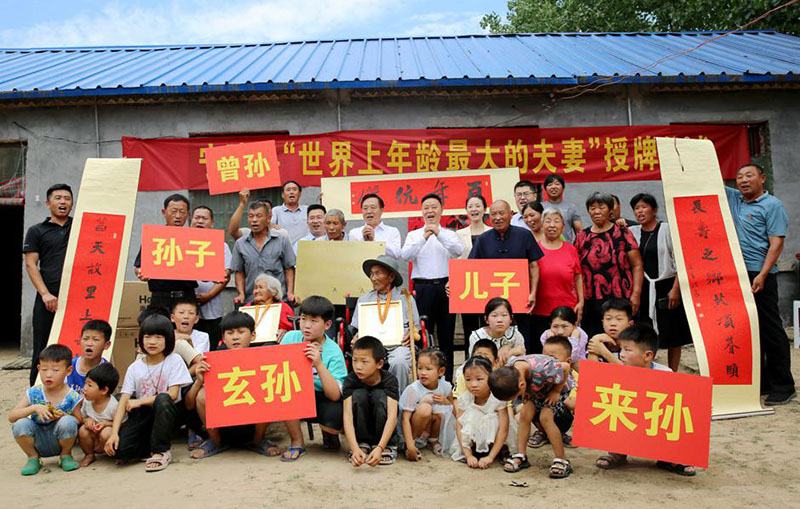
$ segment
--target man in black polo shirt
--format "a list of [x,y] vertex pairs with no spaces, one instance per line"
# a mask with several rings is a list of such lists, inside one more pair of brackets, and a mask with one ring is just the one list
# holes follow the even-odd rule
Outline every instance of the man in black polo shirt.
[[537,260],[543,256],[543,252],[528,229],[510,225],[512,213],[509,203],[503,200],[498,200],[490,205],[490,218],[493,228],[480,235],[473,244],[469,259],[525,259],[529,261],[530,293],[526,307],[527,311],[515,310],[514,320],[525,340],[527,353],[541,353],[541,344],[538,337],[533,337],[531,330],[531,322],[529,314],[535,306],[536,294],[538,282],[538,267]]
[[38,374],[37,364],[40,352],[47,344],[55,313],[58,306],[58,295],[66,252],[73,218],[69,217],[73,204],[72,188],[66,184],[55,184],[47,190],[45,205],[49,208],[50,216],[41,223],[35,224],[29,228],[24,239],[23,250],[27,272],[37,292],[33,310],[32,324],[33,328],[33,344],[32,365],[30,375],[30,386],[34,385]]
[[[152,295],[150,307],[162,307],[171,312],[173,304],[177,299],[196,299],[195,290],[197,282],[193,280],[170,280],[150,279],[142,276],[141,271],[141,246],[134,265],[137,278],[147,282]],[[167,197],[164,201],[164,207],[161,212],[165,220],[165,226],[184,227],[189,215],[190,204],[187,198],[179,194],[174,194]]]

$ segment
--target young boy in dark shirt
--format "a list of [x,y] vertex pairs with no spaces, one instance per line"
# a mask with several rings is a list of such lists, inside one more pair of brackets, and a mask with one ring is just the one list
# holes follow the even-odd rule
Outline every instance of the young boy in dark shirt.
[[349,457],[352,464],[357,467],[365,463],[370,466],[390,465],[395,462],[397,453],[394,445],[398,411],[399,385],[396,377],[383,368],[386,351],[382,343],[372,336],[362,336],[352,345],[352,361],[353,371],[345,378],[343,387],[344,409],[344,431],[351,449]]

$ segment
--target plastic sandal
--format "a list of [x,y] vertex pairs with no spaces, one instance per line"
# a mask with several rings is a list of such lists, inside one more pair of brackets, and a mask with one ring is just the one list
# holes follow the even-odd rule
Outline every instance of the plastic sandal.
[[576,448],[578,447],[572,444],[572,438],[570,434],[565,433],[563,434],[562,435],[562,442],[564,447],[569,448]]
[[189,431],[188,438],[187,447],[190,452],[198,448],[205,442],[202,437],[193,432]]
[[[599,468],[606,470],[610,470],[618,467],[627,463],[627,456],[611,453],[600,456],[596,461],[595,465]],[[605,462],[605,465],[604,465],[599,462]]]
[[190,454],[191,459],[204,459],[215,455],[228,450],[229,447],[225,446],[218,446],[213,440],[209,438],[196,447],[192,452],[197,451],[202,451],[204,455],[200,456],[195,456],[194,454]]
[[41,458],[29,458],[24,466],[21,471],[21,475],[28,476],[37,474],[43,465]]
[[162,453],[155,453],[146,461],[145,472],[155,472],[160,471],[166,469],[172,458],[171,449]]
[[379,463],[380,466],[388,466],[394,464],[396,460],[397,456],[397,448],[390,446],[383,450],[381,455],[381,459]]
[[539,448],[549,443],[549,440],[546,435],[541,432],[537,430],[528,440],[527,445],[530,448]]
[[680,464],[661,461],[657,461],[657,467],[658,467],[679,475],[689,477],[696,475],[695,467]]
[[[368,456],[370,452],[370,446],[365,443],[361,443],[357,445],[364,453],[364,454]],[[349,462],[352,457],[352,452],[347,452],[347,458]]]
[[[275,444],[265,438],[256,443],[251,443],[247,445],[247,449],[254,452],[261,454],[268,457],[273,457],[277,456],[281,454],[280,448]],[[279,450],[276,452],[270,453],[269,450],[274,448]]]
[[[518,453],[512,455],[504,461],[503,469],[507,473],[515,473],[530,467],[530,464],[526,455]],[[519,459],[520,461],[519,463],[514,460]]]
[[66,455],[59,458],[59,464],[63,471],[67,472],[76,470],[81,467],[78,462],[70,455]]
[[556,479],[565,478],[569,476],[573,471],[571,464],[569,460],[560,458],[555,458],[552,463],[550,467],[549,477]]
[[281,461],[288,462],[292,462],[297,460],[301,457],[307,453],[306,449],[301,446],[289,446],[285,452],[281,456]]
[[437,440],[429,440],[428,443],[434,455],[438,456],[442,456],[443,454],[443,447],[441,443]]

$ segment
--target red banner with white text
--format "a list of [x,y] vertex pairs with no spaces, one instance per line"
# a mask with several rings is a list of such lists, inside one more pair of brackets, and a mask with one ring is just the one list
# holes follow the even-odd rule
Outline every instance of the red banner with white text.
[[658,180],[660,176],[655,137],[710,139],[714,144],[724,179],[733,179],[737,169],[750,160],[746,125],[683,124],[654,126],[617,126],[566,128],[502,128],[345,131],[297,136],[285,135],[143,139],[130,137],[122,137],[123,157],[143,158],[139,191],[160,191],[184,189],[207,189],[205,152],[208,147],[275,139],[282,180],[295,180],[305,186],[320,186],[320,178],[469,170],[488,170],[506,167],[519,167],[521,177],[538,183],[551,173],[561,174],[571,182]]

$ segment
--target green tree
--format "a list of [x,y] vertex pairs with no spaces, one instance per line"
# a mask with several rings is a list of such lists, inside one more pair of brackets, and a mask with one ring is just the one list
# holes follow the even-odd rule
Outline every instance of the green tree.
[[[724,31],[736,29],[774,8],[784,4],[786,0],[668,0],[508,0],[508,12],[505,20],[495,12],[485,15],[480,22],[481,27],[495,33],[548,32],[591,32],[682,31]],[[800,13],[797,2],[775,12],[746,28],[753,30],[774,29],[782,33],[800,35]]]

